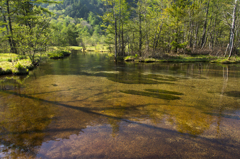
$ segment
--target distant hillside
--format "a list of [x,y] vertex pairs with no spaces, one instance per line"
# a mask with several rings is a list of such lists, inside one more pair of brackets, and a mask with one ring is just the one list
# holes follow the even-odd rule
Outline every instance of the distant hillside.
[[64,10],[64,15],[69,16],[73,18],[80,18],[87,19],[89,15],[90,12],[92,12],[95,14],[103,15],[104,11],[104,6],[101,0],[64,0],[64,2],[60,4],[55,5],[53,8],[55,10]]

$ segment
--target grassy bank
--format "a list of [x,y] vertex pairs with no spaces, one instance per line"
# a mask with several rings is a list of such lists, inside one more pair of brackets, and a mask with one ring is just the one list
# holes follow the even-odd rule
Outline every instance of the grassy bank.
[[95,46],[86,46],[86,51],[102,52],[109,52],[108,46],[103,45],[99,44]]
[[61,59],[65,57],[70,56],[71,52],[66,50],[56,50],[52,51],[48,53],[47,54],[50,59]]
[[[10,74],[19,75],[24,75],[29,73],[29,69],[30,70],[34,69],[34,66],[32,62],[28,56],[26,56],[10,53],[0,53],[0,75],[6,75]],[[52,59],[60,59],[69,56],[71,52],[67,50],[52,49],[50,52],[50,50],[47,52],[39,54],[37,54],[34,56],[35,62],[33,62],[37,65],[41,60]]]
[[1,53],[0,56],[0,75],[13,74],[20,75],[24,74],[28,74],[29,70],[33,69],[34,67],[31,61],[31,60],[24,56],[16,55],[18,54],[6,53]]
[[88,45],[84,47],[86,48],[84,48],[81,46],[52,46],[48,48],[51,50],[69,50],[67,51],[72,50],[77,50],[89,52],[109,52],[109,49],[107,45],[98,44],[94,46]]
[[134,56],[127,56],[122,59],[127,62],[140,62],[147,63],[160,62],[177,63],[186,63],[203,62],[215,63],[228,64],[233,64],[240,63],[240,57],[232,57],[229,59],[224,57],[220,57],[208,55],[191,56],[189,55],[167,55],[160,58],[145,58]]

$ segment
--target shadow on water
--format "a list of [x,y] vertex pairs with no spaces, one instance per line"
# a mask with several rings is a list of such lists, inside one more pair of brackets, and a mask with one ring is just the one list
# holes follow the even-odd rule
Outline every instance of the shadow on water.
[[175,83],[165,82],[154,80],[149,79],[151,78],[147,78],[143,76],[140,74],[127,75],[121,74],[123,75],[115,75],[107,76],[107,80],[108,79],[115,82],[127,84],[173,84]]
[[[180,99],[180,97],[172,95],[169,94],[173,94],[172,92],[163,90],[160,90],[160,92],[158,92],[155,90],[150,90],[151,91],[149,92],[140,91],[132,90],[127,90],[125,91],[120,91],[120,92],[128,94],[137,95],[145,96],[150,97],[161,99],[169,100],[173,100]],[[150,91],[148,90],[146,90],[146,91]],[[176,95],[176,92],[175,93]]]
[[224,114],[212,113],[207,113],[209,112],[205,113],[206,114],[210,114],[208,115],[214,116],[226,118],[238,120],[240,120],[240,116],[235,115],[231,114],[233,115],[228,114]]
[[227,92],[223,93],[226,94],[228,96],[233,97],[240,98],[240,91],[229,91],[231,92]]
[[[45,102],[41,104],[44,105],[44,112],[40,111],[37,108],[38,112],[37,114],[41,114],[45,113],[45,117],[41,116],[40,120],[36,116],[36,120],[32,121],[27,121],[30,123],[27,124],[36,123],[33,125],[33,129],[23,129],[24,131],[19,130],[16,126],[20,123],[16,122],[15,126],[11,126],[12,125],[8,123],[10,122],[1,123],[1,125],[9,126],[12,128],[7,131],[1,130],[1,137],[5,134],[10,136],[8,141],[9,145],[14,143],[14,145],[18,147],[19,151],[23,151],[23,150],[30,153],[35,153],[34,146],[41,145],[46,134],[44,133],[52,131],[54,132],[69,131],[73,129],[49,129],[45,131],[46,127],[51,121],[52,120],[51,115],[53,113],[51,109],[49,110],[48,104],[51,104],[53,106],[60,106],[76,110],[101,117],[105,117],[109,120],[109,124],[113,125],[113,130],[115,134],[119,129],[119,121],[123,121],[127,123],[136,124],[142,126],[146,128],[154,129],[160,131],[177,135],[178,134],[180,134],[186,137],[192,136],[193,137],[197,137],[197,136],[187,133],[181,132],[174,130],[158,127],[144,123],[141,123],[136,121],[130,120],[126,118],[115,116],[105,114],[98,112],[93,111],[99,109],[93,108],[79,107],[61,103],[53,101],[49,101],[47,100],[34,97],[28,95],[20,94],[14,92],[4,91],[4,93],[10,94],[28,99],[30,99],[34,101],[43,102]],[[204,137],[198,136],[199,139],[201,139],[205,140],[209,142],[220,144],[222,145],[224,143],[225,146],[236,147],[232,144],[226,143],[223,141],[213,139],[209,139]],[[107,109],[111,110],[116,108],[109,108],[103,108],[102,110]],[[39,122],[43,122],[44,120],[45,124],[39,124]],[[26,135],[29,137],[28,138],[21,136],[22,135]],[[3,143],[7,139],[2,139],[2,143]],[[77,129],[78,133],[82,129]],[[140,107],[144,107],[147,105],[143,105]],[[34,112],[30,112],[29,115],[30,115]],[[125,110],[124,107],[123,109],[119,109],[121,110]],[[1,129],[7,129],[2,127]],[[11,115],[15,116],[15,114]],[[29,120],[33,119],[29,118]],[[17,109],[16,112],[18,112]],[[34,114],[36,114],[35,111]],[[18,130],[17,132],[15,131]],[[18,136],[13,136],[16,135]]]
[[183,95],[185,94],[173,91],[171,91],[156,89],[144,89],[147,91],[155,93],[161,93],[166,94],[179,95]]

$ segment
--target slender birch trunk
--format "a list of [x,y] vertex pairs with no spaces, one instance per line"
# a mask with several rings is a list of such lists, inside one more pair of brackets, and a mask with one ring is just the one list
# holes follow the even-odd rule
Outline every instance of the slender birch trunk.
[[230,33],[229,49],[230,50],[229,55],[228,59],[229,58],[230,60],[230,56],[231,57],[234,45],[235,30],[235,25],[236,17],[236,13],[238,0],[235,0],[235,1],[232,17],[232,23]]

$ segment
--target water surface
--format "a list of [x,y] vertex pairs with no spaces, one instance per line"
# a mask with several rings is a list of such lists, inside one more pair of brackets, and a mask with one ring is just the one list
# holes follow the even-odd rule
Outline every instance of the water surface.
[[7,158],[98,158],[238,158],[240,154],[240,92],[239,88],[240,80],[240,65],[220,65],[204,63],[186,64],[177,64],[169,63],[156,64],[114,63],[113,58],[106,54],[86,53],[75,52],[69,57],[62,60],[51,60],[43,64],[33,71],[26,77],[1,77],[0,106],[0,157]]

